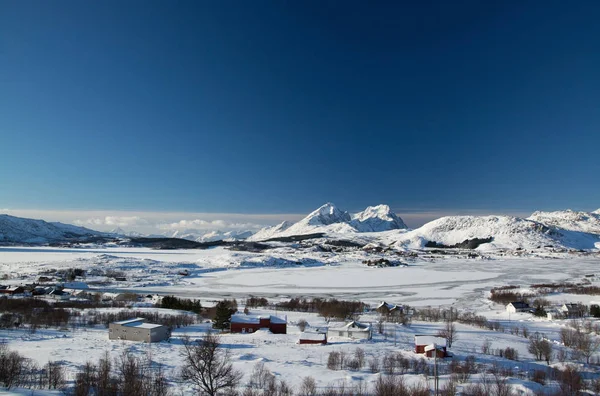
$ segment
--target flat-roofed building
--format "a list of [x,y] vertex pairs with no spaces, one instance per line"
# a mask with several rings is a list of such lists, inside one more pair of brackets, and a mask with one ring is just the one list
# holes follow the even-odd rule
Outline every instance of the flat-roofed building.
[[114,340],[123,340],[149,342],[159,342],[169,338],[169,331],[166,326],[157,324],[146,323],[144,318],[136,318],[108,324],[109,325],[109,339]]

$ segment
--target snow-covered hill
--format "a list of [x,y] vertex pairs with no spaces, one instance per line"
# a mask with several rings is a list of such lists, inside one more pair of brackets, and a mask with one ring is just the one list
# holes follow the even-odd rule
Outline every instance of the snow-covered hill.
[[395,245],[400,248],[423,248],[429,242],[450,246],[475,238],[481,239],[492,238],[491,242],[483,244],[478,248],[484,250],[500,248],[505,249],[515,249],[519,248],[532,249],[546,247],[555,247],[573,249],[594,249],[594,244],[600,241],[596,235],[559,229],[529,219],[507,216],[448,216],[430,222],[417,229],[398,235]]
[[17,243],[36,244],[67,241],[79,239],[84,237],[99,236],[105,235],[103,233],[85,228],[56,222],[51,223],[41,220],[28,219],[2,214],[0,217],[0,243]]
[[317,209],[301,220],[293,224],[285,222],[273,227],[264,228],[249,238],[249,240],[258,241],[271,238],[318,233],[333,234],[351,234],[367,232],[376,232],[387,231],[397,229],[407,228],[404,222],[395,214],[390,209],[388,205],[380,205],[368,208],[361,212],[351,215],[347,212],[339,209],[332,203],[327,203]]
[[538,211],[534,212],[528,219],[534,221],[547,225],[547,226],[566,230],[596,234],[600,234],[600,211],[588,213],[569,210],[563,211],[546,212]]

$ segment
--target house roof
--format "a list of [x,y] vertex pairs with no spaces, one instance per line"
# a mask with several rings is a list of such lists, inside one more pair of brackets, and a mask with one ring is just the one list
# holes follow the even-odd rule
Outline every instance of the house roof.
[[515,308],[530,308],[529,304],[526,303],[521,301],[517,301],[519,302],[512,302],[507,305],[511,305]]
[[136,322],[132,322],[134,323],[125,324],[124,326],[128,327],[132,327],[146,329],[154,329],[156,328],[163,327],[163,325],[157,324],[144,323]]
[[326,333],[307,332],[303,332],[302,334],[301,332],[299,339],[303,340],[320,341],[327,339],[327,337]]
[[439,346],[446,346],[446,338],[442,337],[435,336],[429,335],[415,335],[415,345],[426,345],[435,344]]
[[114,322],[114,324],[122,325],[126,325],[131,324],[137,322],[143,322],[146,320],[143,318],[132,318],[134,319],[130,319],[121,321]]
[[341,327],[333,328],[329,328],[330,331],[361,331],[366,332],[371,330],[371,328],[370,324],[367,324],[354,321],[352,321],[348,323]]
[[270,323],[277,324],[286,324],[288,320],[271,315],[253,315],[239,314],[235,314],[231,316],[231,323],[257,324],[260,324],[260,320],[269,319]]

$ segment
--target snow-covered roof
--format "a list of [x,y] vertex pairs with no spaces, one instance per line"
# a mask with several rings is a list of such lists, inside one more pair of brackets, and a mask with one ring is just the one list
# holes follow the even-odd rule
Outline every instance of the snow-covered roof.
[[321,341],[325,340],[327,337],[326,333],[306,332],[301,333],[301,334],[299,338],[302,340]]
[[143,318],[132,318],[134,319],[130,319],[121,321],[114,322],[114,324],[122,325],[126,325],[131,324],[137,322],[143,322],[146,320]]
[[377,309],[379,309],[383,307],[385,307],[389,310],[397,309],[401,309],[404,307],[400,305],[390,304],[384,301],[382,301],[377,307]]
[[446,338],[442,337],[435,336],[429,335],[415,335],[415,345],[426,345],[435,344],[438,346],[446,346]]
[[163,325],[158,324],[144,323],[134,322],[132,323],[124,325],[127,327],[132,327],[146,329],[153,329],[161,327],[163,327]]
[[527,303],[523,302],[510,302],[512,303],[507,304],[513,306],[515,308],[528,308],[530,307]]
[[270,323],[279,324],[284,324],[288,322],[286,320],[272,315],[254,315],[238,314],[234,314],[231,318],[231,323],[239,323],[256,324],[260,324],[260,319],[264,320],[266,319],[270,320]]
[[354,321],[352,321],[341,327],[331,328],[329,328],[329,331],[362,331],[367,332],[371,330],[371,328],[370,324],[366,324]]

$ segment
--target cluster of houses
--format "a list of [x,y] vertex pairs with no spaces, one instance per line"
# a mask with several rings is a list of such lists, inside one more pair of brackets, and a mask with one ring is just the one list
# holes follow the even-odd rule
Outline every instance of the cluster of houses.
[[[371,324],[352,320],[346,323],[302,331],[298,340],[298,344],[327,344],[331,338],[341,338],[357,340],[371,340],[373,335]],[[170,338],[170,332],[166,326],[148,323],[142,318],[135,318],[112,323],[109,326],[109,340],[122,340],[144,342],[159,342]],[[287,334],[287,317],[281,317],[273,315],[259,315],[236,313],[231,316],[230,325],[230,333],[251,334],[265,329],[273,334]],[[449,356],[446,350],[446,339],[442,337],[429,335],[415,335],[415,352],[430,357],[443,358]],[[375,309],[379,312],[393,315],[397,313],[404,313],[404,307],[396,305],[392,305],[383,302]]]
[[[566,303],[559,306],[549,307],[545,308],[546,315],[548,320],[581,318],[585,316],[587,312],[587,308],[585,305],[578,303]],[[510,302],[506,307],[506,311],[510,314],[520,312],[534,313],[535,309],[528,304],[522,301],[515,302]]]

